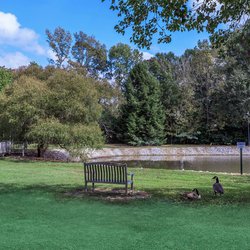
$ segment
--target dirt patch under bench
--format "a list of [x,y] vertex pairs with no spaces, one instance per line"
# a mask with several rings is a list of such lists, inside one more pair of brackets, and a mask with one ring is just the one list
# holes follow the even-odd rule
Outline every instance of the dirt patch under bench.
[[88,190],[90,191],[85,192],[84,189],[78,189],[65,193],[66,196],[71,197],[81,198],[86,197],[94,197],[98,198],[102,200],[111,201],[125,201],[123,202],[134,200],[139,200],[148,199],[151,197],[150,194],[144,191],[133,191],[129,190],[127,195],[125,194],[125,190],[123,189],[115,189],[101,188],[97,188],[93,191]]

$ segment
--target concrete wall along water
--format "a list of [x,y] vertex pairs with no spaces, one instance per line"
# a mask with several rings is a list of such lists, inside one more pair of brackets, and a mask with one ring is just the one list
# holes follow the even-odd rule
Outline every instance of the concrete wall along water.
[[[106,147],[102,149],[92,151],[89,155],[90,160],[93,159],[99,159],[101,162],[101,158],[107,158],[120,157],[118,158],[134,157],[138,158],[139,156],[143,157],[148,156],[152,156],[168,158],[182,156],[227,156],[225,155],[232,156],[239,155],[239,149],[235,146],[173,146],[151,147],[136,147],[116,146],[118,147],[112,146],[114,147]],[[69,154],[64,150],[52,150],[45,153],[45,158],[50,158],[60,160],[67,160],[80,161],[80,159],[74,158],[75,159],[70,158]],[[243,154],[250,156],[250,147],[248,146],[243,149]]]

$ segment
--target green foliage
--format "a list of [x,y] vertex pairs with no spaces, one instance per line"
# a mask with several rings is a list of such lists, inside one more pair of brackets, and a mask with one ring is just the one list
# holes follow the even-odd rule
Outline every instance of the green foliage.
[[226,37],[226,41],[225,45],[220,48],[220,56],[225,60],[227,64],[226,64],[224,69],[228,75],[229,74],[233,69],[238,68],[245,71],[248,71],[250,66],[249,46],[250,40],[250,21],[248,21],[245,25],[228,36]]
[[159,81],[160,85],[161,93],[161,100],[165,114],[165,131],[170,143],[173,137],[172,136],[176,135],[178,128],[178,120],[179,106],[181,102],[181,96],[180,87],[174,79],[173,69],[170,63],[164,58],[169,56],[165,54],[157,54],[155,59],[153,58],[147,62],[149,67],[149,70],[155,78]]
[[61,145],[66,144],[69,140],[69,131],[68,127],[66,128],[67,125],[61,123],[57,120],[54,118],[49,118],[45,119],[40,119],[35,122],[37,123],[32,124],[27,134],[27,138],[31,141],[37,142],[38,144],[42,145],[46,145],[47,148],[49,144]]
[[[0,136],[7,139],[11,138],[16,141],[35,140],[31,133],[36,134],[41,148],[46,148],[50,141],[61,144],[61,136],[66,141],[70,141],[63,135],[69,135],[68,126],[72,127],[81,125],[92,127],[99,123],[108,143],[121,141],[139,145],[170,143],[234,143],[239,137],[243,141],[247,136],[247,121],[246,115],[250,108],[249,77],[250,68],[249,51],[249,37],[250,23],[246,22],[244,26],[224,36],[224,44],[218,49],[213,48],[208,41],[199,41],[197,47],[186,50],[182,56],[176,56],[172,53],[159,53],[146,62],[144,66],[137,66],[142,60],[142,54],[125,44],[120,43],[110,48],[108,62],[106,47],[94,38],[81,32],[75,33],[73,47],[71,47],[71,35],[59,27],[53,34],[47,31],[52,43],[50,47],[65,56],[57,56],[58,61],[53,62],[56,66],[48,66],[44,68],[33,62],[27,67],[21,67],[13,73],[4,68],[0,68],[0,85],[2,89],[0,97],[0,107],[2,111],[0,115]],[[145,2],[129,1],[127,6],[134,3],[136,8]],[[210,1],[205,1],[199,5],[203,8]],[[142,20],[146,11],[152,11],[142,9]],[[53,127],[51,131],[46,131],[49,126]],[[148,2],[149,6],[157,1]],[[177,4],[186,3],[179,0]],[[15,82],[11,85],[13,75]],[[78,144],[76,139],[72,144]],[[117,1],[113,1],[114,7]],[[96,131],[98,138],[100,134]],[[95,135],[94,131],[90,137]]]
[[[220,133],[214,130],[212,137],[216,136],[218,141],[226,143],[235,143],[239,140],[245,140],[247,137],[245,132],[247,131],[247,123],[245,119],[247,113],[250,109],[250,103],[249,99],[250,95],[250,86],[249,75],[248,73],[237,69],[232,72],[230,76],[227,80],[222,88],[217,90],[213,95],[214,100],[216,105],[213,106],[213,111],[216,115],[216,119],[214,119],[214,124]],[[226,96],[226,99],[221,97]]]
[[[107,64],[107,53],[105,45],[96,40],[93,36],[89,36],[84,33],[81,31],[78,33],[74,33],[75,42],[71,50],[73,58],[75,59],[76,64],[77,64],[82,67],[85,67],[89,74],[94,77],[97,78],[99,77],[98,74],[103,72],[106,70]],[[74,66],[74,62],[72,61],[69,63],[73,66]]]
[[100,104],[101,102],[103,109],[102,116],[100,122],[102,128],[105,134],[107,142],[113,142],[117,141],[120,136],[120,126],[119,122],[120,110],[121,105],[125,102],[123,93],[124,89],[124,85],[132,68],[139,62],[142,61],[142,53],[135,49],[133,49],[128,45],[120,43],[116,45],[111,47],[109,51],[108,71],[106,73],[106,77],[112,82],[102,81],[100,85],[101,96],[102,95]]
[[236,27],[239,26],[242,19],[249,19],[250,9],[250,4],[248,0],[226,0],[212,1],[208,0],[204,1],[193,1],[192,7],[189,0],[175,0],[171,1],[167,0],[153,0],[149,1],[143,0],[133,0],[129,1],[125,0],[113,0],[110,5],[110,9],[117,12],[117,14],[120,19],[114,30],[123,35],[128,28],[132,28],[132,34],[130,41],[135,43],[140,47],[144,47],[149,48],[155,35],[158,39],[158,43],[167,43],[171,41],[171,32],[197,29],[199,31],[206,31],[212,34],[215,33],[214,40],[222,40],[225,30],[221,29],[217,32],[220,24],[228,24],[229,28],[226,29],[229,32]]
[[3,88],[11,83],[12,83],[13,79],[13,75],[11,71],[3,67],[0,67],[0,92],[1,92]]
[[212,112],[211,113],[212,101],[213,101],[211,97],[222,77],[216,71],[217,64],[215,63],[216,59],[215,51],[211,49],[207,41],[203,41],[198,43],[198,47],[194,49],[190,63],[190,72],[192,79],[191,85],[193,89],[194,93],[194,98],[193,102],[195,110],[193,121],[193,125],[197,131],[200,131],[200,140],[208,144],[209,140],[210,134],[214,127],[214,118]]
[[74,157],[81,157],[82,160],[86,160],[91,149],[100,148],[103,144],[103,140],[101,131],[97,123],[86,125],[80,124],[64,124],[53,118],[49,119],[39,120],[29,128],[30,129],[26,137],[31,141],[37,142],[39,146],[41,144],[46,151],[49,144],[59,145],[60,147],[65,149]]
[[125,87],[125,97],[127,102],[123,107],[123,113],[122,120],[125,126],[124,131],[125,138],[126,142],[132,145],[161,145],[164,141],[165,137],[164,130],[164,125],[165,117],[162,104],[160,98],[160,85],[158,81],[149,73],[145,64],[141,63],[136,65],[130,73],[128,80]]
[[118,137],[119,137],[118,133],[119,121],[120,110],[119,108],[121,104],[121,98],[123,101],[123,98],[119,89],[113,86],[108,83],[99,85],[100,97],[100,102],[102,106],[103,109],[99,123],[104,133],[106,138],[106,142],[116,142]]
[[101,112],[101,107],[98,101],[99,96],[95,87],[95,80],[90,78],[79,75],[72,71],[68,72],[63,70],[58,70],[48,79],[47,84],[50,90],[51,90],[48,97],[47,108],[47,115],[56,117],[60,122],[75,123],[83,123],[87,124],[95,122],[99,119]]
[[[216,90],[213,96],[214,101],[213,110],[215,114],[215,123],[218,131],[213,131],[219,141],[224,141],[228,143],[234,143],[238,140],[245,140],[247,137],[247,126],[246,115],[250,108],[250,83],[249,79],[250,75],[249,45],[249,41],[250,23],[248,22],[245,26],[233,33],[228,37],[227,37],[225,45],[220,50],[220,59],[222,62],[219,68],[220,72],[223,76],[224,81],[220,88]],[[222,98],[222,96],[226,96],[226,98]]]
[[56,58],[54,59],[49,59],[50,63],[58,68],[71,68],[81,74],[86,76],[87,73],[94,78],[98,79],[103,72],[107,69],[107,51],[105,45],[96,40],[93,36],[89,36],[82,31],[74,33],[74,41],[73,41],[71,33],[60,27],[57,27],[53,33],[46,29],[47,41]]
[[3,139],[11,139],[18,142],[30,142],[38,144],[38,152],[43,153],[50,143],[69,149],[70,153],[79,148],[85,153],[87,147],[94,148],[100,147],[103,142],[101,131],[97,123],[100,117],[101,111],[101,107],[98,103],[98,94],[94,86],[94,80],[89,78],[84,78],[78,75],[74,72],[69,72],[57,69],[48,79],[46,83],[30,77],[23,76],[18,79],[1,93],[0,98],[1,102],[0,107],[3,111],[0,115],[0,130]]
[[72,38],[71,34],[67,31],[60,27],[57,27],[52,34],[47,28],[46,32],[47,38],[47,43],[48,41],[50,47],[55,55],[56,59],[52,59],[48,60],[54,65],[55,65],[60,68],[61,67],[62,67],[64,62],[68,62],[66,61],[69,60],[69,55],[71,46]]
[[35,78],[40,80],[41,81],[46,81],[52,75],[53,75],[56,70],[55,66],[49,65],[44,68],[36,63],[37,62],[31,62],[28,66],[24,66],[20,67],[14,71],[13,76],[14,74],[14,79],[16,80],[22,76],[25,76]]
[[1,92],[0,97],[0,108],[2,111],[0,115],[0,127],[1,135],[3,139],[11,139],[11,140],[24,142],[26,139],[26,134],[29,130],[30,126],[36,122],[39,118],[44,116],[44,111],[42,107],[44,102],[44,97],[47,94],[48,90],[45,84],[40,81],[33,78],[22,76],[12,84],[7,87]]
[[129,73],[135,65],[142,61],[142,53],[141,53],[136,49],[132,49],[129,45],[121,43],[119,43],[116,45],[111,47],[109,51],[109,63],[110,65],[111,75],[115,80],[118,86],[122,90],[124,90],[124,84],[126,81],[128,77]]

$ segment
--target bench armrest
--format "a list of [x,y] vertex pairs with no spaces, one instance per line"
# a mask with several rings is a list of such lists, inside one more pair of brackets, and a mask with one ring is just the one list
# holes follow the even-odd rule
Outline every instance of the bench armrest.
[[134,173],[129,173],[127,174],[131,176],[131,180],[133,181]]

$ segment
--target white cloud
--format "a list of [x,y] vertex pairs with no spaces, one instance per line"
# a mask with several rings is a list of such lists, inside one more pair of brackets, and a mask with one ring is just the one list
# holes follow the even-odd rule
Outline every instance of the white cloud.
[[47,52],[48,59],[49,58],[53,60],[57,60],[57,57],[55,53],[52,49],[48,49]]
[[17,67],[28,65],[30,63],[31,59],[30,59],[21,53],[20,52],[16,52],[14,53],[10,53],[2,55],[0,55],[0,66],[5,66],[7,68],[19,68]]
[[[208,1],[205,0],[190,0],[190,6],[191,8],[199,6],[204,3]],[[217,4],[216,5],[216,10],[219,10],[221,7],[221,5],[218,0],[210,0],[210,4],[213,3]]]
[[[189,2],[190,6],[193,10],[193,11],[202,4],[207,4],[207,1],[205,0],[190,0]],[[217,15],[216,14],[216,12],[220,10],[222,6],[222,4],[218,1],[220,0],[210,0],[210,2],[208,3],[212,4],[212,3],[216,4],[215,9],[213,14]],[[248,14],[245,14],[241,13],[241,18],[238,23],[240,25],[244,25],[246,22],[250,17]],[[228,28],[231,23],[231,22],[226,23],[228,24],[221,24],[222,27],[227,28]]]
[[143,60],[148,60],[152,58],[153,56],[154,58],[154,55],[148,52],[142,52],[143,54]]
[[24,50],[34,52],[37,54],[41,55],[45,55],[46,54],[46,50],[40,45],[39,44],[38,39],[39,37],[37,33],[31,29],[27,28],[23,28],[17,20],[16,16],[10,13],[5,13],[0,11],[0,44],[5,45],[7,45],[17,47]]

